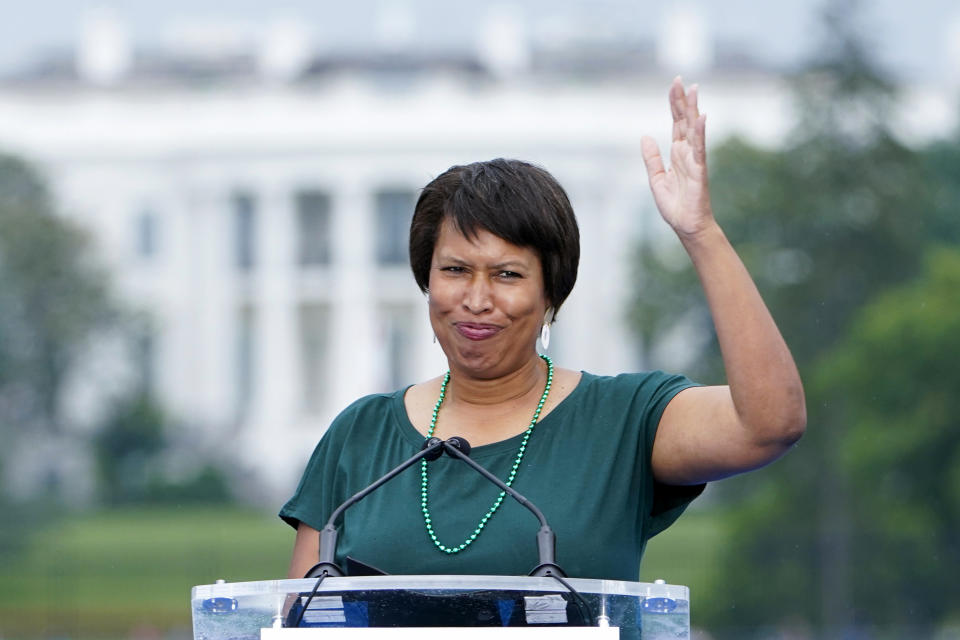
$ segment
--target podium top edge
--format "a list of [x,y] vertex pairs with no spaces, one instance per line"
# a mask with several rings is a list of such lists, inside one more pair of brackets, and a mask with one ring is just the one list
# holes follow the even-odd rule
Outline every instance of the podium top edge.
[[[524,591],[566,591],[565,587],[554,579],[547,577],[471,575],[389,575],[383,576],[327,577],[317,593],[343,591],[408,589],[451,590],[471,590],[490,589]],[[689,600],[689,588],[682,585],[595,579],[567,578],[568,582],[579,592],[584,593],[641,597],[665,597],[677,600]],[[316,579],[276,579],[270,580],[243,582],[219,582],[215,584],[197,585],[192,588],[192,599],[260,595],[271,593],[289,593],[311,591],[316,583]]]

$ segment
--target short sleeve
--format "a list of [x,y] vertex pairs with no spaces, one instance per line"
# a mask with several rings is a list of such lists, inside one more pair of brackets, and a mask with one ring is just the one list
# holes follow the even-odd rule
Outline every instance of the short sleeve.
[[330,495],[335,476],[336,456],[332,453],[334,436],[328,431],[315,448],[310,458],[296,490],[291,498],[284,504],[279,513],[280,518],[296,529],[301,522],[319,530],[324,526],[324,515],[332,512]]
[[387,417],[391,403],[402,397],[402,391],[395,394],[376,394],[360,398],[341,412],[333,421],[314,450],[294,494],[281,509],[279,517],[295,528],[302,522],[316,529],[321,529],[335,509],[357,490],[381,474],[375,472],[373,459],[364,444],[372,442],[382,443],[389,429]]
[[652,477],[652,450],[661,418],[667,406],[679,392],[698,385],[684,376],[656,372],[644,382],[653,386],[648,392],[649,403],[644,422],[644,455],[645,468],[650,469],[647,487],[650,509],[645,518],[644,537],[648,539],[663,531],[676,521],[693,500],[703,492],[706,485],[702,484],[686,486],[680,485],[669,485],[658,482]]
[[318,530],[322,528],[333,511],[344,500],[345,484],[349,479],[344,477],[343,458],[345,445],[358,419],[363,413],[363,408],[369,404],[369,398],[362,398],[345,409],[335,418],[316,446],[307,464],[298,486],[293,495],[282,507],[279,514],[280,518],[295,528],[302,522]]

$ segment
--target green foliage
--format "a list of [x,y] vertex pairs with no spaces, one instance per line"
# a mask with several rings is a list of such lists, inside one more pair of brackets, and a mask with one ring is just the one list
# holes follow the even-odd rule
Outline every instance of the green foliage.
[[152,503],[183,504],[197,503],[222,504],[233,502],[228,481],[222,472],[211,464],[203,464],[185,479],[171,479],[164,469],[164,457],[178,454],[167,438],[170,420],[149,393],[139,391],[115,402],[93,440],[93,449],[97,464],[99,485],[104,502],[108,504]]
[[162,475],[150,484],[142,502],[152,504],[187,505],[198,504],[232,504],[236,500],[228,474],[215,464],[203,464],[184,479],[171,479]]
[[[960,417],[960,370],[955,362],[960,346],[960,252],[957,248],[931,251],[923,277],[915,283],[886,292],[862,310],[851,325],[849,339],[826,359],[812,382],[818,396],[827,398],[848,423],[839,441],[839,463],[854,500],[849,504],[851,523],[858,542],[851,547],[852,564],[858,568],[852,594],[857,607],[869,611],[872,621],[903,625],[960,616],[955,576],[944,568],[960,566]],[[887,606],[893,595],[899,606]]]
[[55,215],[52,199],[37,171],[21,160],[0,153],[0,444],[0,555],[9,558],[22,549],[33,529],[56,521],[57,505],[56,485],[40,487],[30,501],[9,495],[3,480],[13,458],[24,447],[35,447],[38,441],[63,436],[66,424],[61,409],[64,384],[92,336],[115,320],[116,310],[108,295],[105,275],[93,261],[89,240],[82,231]]
[[107,492],[109,501],[121,501],[144,491],[147,484],[145,468],[165,446],[164,429],[165,418],[161,410],[146,393],[138,393],[131,397],[122,399],[113,406],[99,431],[94,438],[94,449],[101,482]]
[[0,155],[0,319],[0,423],[59,432],[62,426],[59,406],[64,380],[93,333],[112,321],[115,311],[108,296],[105,275],[93,262],[88,238],[83,232],[55,215],[50,197],[42,181],[33,169],[19,159]]
[[931,207],[923,222],[930,237],[935,238],[940,242],[956,244],[960,243],[960,226],[958,219],[960,212],[960,139],[956,136],[951,140],[947,140],[937,143],[926,149],[922,155],[924,173],[928,176],[928,201]]
[[756,151],[735,140],[717,151],[713,178],[716,215],[743,256],[775,316],[802,369],[839,339],[852,313],[875,293],[916,273],[925,240],[922,225],[916,224],[917,211],[926,208],[925,181],[917,155],[886,135],[879,135],[873,142],[852,149],[833,140],[814,138],[780,152]]

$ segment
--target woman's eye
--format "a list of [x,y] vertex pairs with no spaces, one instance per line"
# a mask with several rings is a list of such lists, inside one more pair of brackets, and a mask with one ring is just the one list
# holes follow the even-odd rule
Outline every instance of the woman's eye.
[[522,277],[519,273],[511,271],[502,271],[498,274],[503,278],[520,278]]
[[448,266],[440,269],[443,271],[453,273],[462,273],[466,270],[461,266]]

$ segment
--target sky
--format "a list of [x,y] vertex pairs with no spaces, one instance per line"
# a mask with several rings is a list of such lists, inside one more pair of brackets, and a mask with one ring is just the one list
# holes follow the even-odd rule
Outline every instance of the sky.
[[[643,0],[519,0],[512,2],[481,2],[459,0],[281,0],[267,2],[263,0],[118,0],[96,3],[73,0],[0,0],[0,73],[8,73],[27,66],[41,54],[71,47],[78,37],[80,25],[91,9],[106,7],[125,23],[138,47],[159,47],[187,25],[201,23],[221,25],[225,30],[253,31],[274,19],[293,19],[307,26],[315,44],[328,49],[364,49],[384,37],[402,37],[438,49],[457,49],[472,41],[476,26],[491,7],[502,6],[520,16],[528,31],[545,37],[579,28],[592,37],[651,38],[656,34],[665,7],[678,4]],[[960,83],[960,4],[953,0],[862,0],[864,24],[881,62],[898,77],[929,82]],[[735,43],[756,57],[780,66],[794,66],[815,51],[819,29],[818,16],[826,0],[687,0],[702,11],[717,40]]]

